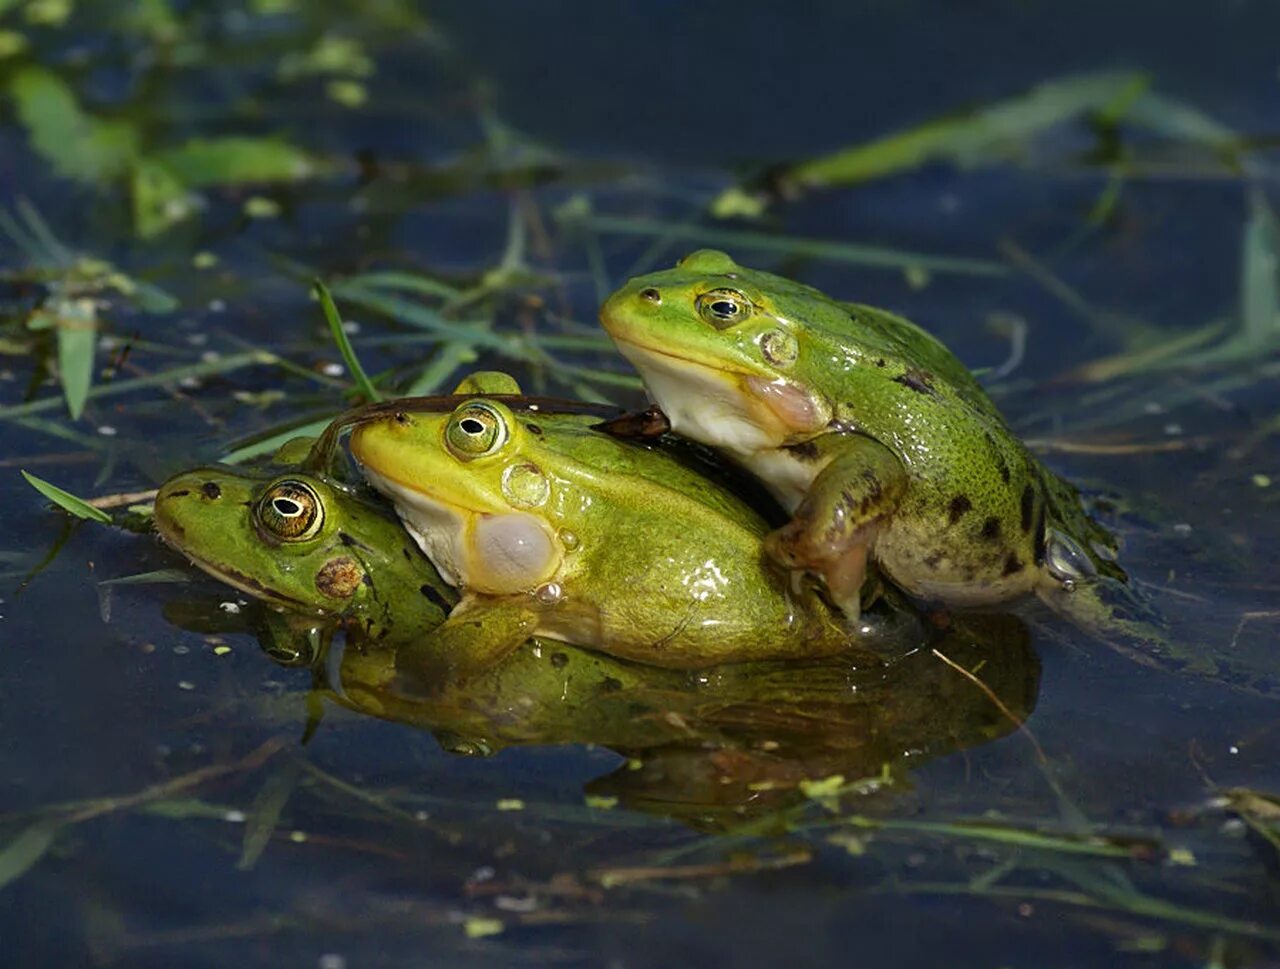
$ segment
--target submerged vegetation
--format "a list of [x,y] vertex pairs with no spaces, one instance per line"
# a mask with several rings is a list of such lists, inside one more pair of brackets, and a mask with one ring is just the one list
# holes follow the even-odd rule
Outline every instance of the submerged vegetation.
[[[57,915],[100,964],[199,944],[229,959],[250,951],[350,953],[394,935],[397,947],[595,964],[594,924],[672,926],[673,941],[635,959],[660,965],[680,941],[700,952],[697,904],[713,926],[732,908],[762,920],[821,916],[870,931],[926,897],[946,898],[971,934],[1008,935],[1033,953],[1060,940],[1041,912],[1069,920],[1087,954],[1221,966],[1250,964],[1280,947],[1277,707],[1268,701],[1103,659],[1036,612],[1031,659],[1000,683],[1003,635],[920,661],[920,681],[985,718],[976,736],[958,715],[911,736],[887,711],[927,697],[907,683],[860,685],[877,711],[839,736],[866,742],[871,758],[788,763],[785,773],[751,775],[786,730],[813,731],[775,711],[649,710],[684,746],[596,749],[590,736],[530,738],[575,744],[563,756],[530,745],[475,764],[461,734],[358,703],[311,670],[275,670],[254,646],[264,609],[189,580],[174,557],[99,524],[144,528],[148,493],[169,472],[213,460],[251,463],[357,402],[446,391],[468,368],[515,369],[526,390],[634,406],[641,389],[593,319],[597,302],[624,278],[704,245],[721,246],[842,295],[907,308],[973,364],[1021,434],[1080,481],[1126,534],[1137,579],[1163,598],[1180,641],[1223,643],[1280,682],[1276,496],[1280,491],[1280,254],[1273,132],[1239,132],[1150,73],[1091,72],[1016,84],[984,106],[943,103],[878,137],[832,129],[829,149],[808,158],[695,171],[555,149],[503,117],[510,98],[418,3],[273,0],[210,4],[0,0],[0,71],[7,164],[0,210],[0,490],[9,759],[0,828],[0,892],[19,900],[75,897]],[[188,908],[156,915],[122,872],[118,844]],[[893,235],[864,210],[895,203]],[[903,189],[941,203],[922,212],[901,203]],[[41,736],[47,718],[74,723],[74,735]],[[750,880],[778,886],[762,911]],[[964,233],[934,229],[957,206]],[[60,764],[54,744],[94,748]],[[62,527],[47,501],[83,520]],[[185,863],[212,887],[192,892]],[[709,741],[695,713],[723,731]]]

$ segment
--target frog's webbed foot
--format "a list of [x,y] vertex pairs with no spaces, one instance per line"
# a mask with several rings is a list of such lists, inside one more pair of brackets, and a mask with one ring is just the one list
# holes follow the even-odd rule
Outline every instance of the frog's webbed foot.
[[871,438],[850,436],[846,449],[817,476],[790,521],[765,537],[765,550],[771,559],[790,570],[815,574],[824,582],[829,599],[852,621],[860,615],[861,593],[867,574],[869,549],[881,523],[894,511],[908,483],[904,467],[893,453]]
[[444,686],[466,680],[491,668],[520,646],[532,635],[538,623],[537,611],[520,602],[476,603],[464,600],[452,612],[443,624],[417,641],[400,649],[396,659],[396,668],[401,680],[416,693],[435,693]]

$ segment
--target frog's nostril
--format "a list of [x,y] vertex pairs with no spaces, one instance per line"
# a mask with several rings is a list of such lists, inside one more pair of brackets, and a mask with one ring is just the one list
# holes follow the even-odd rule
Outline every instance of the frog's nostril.
[[638,295],[642,299],[657,304],[661,302],[661,295],[658,289],[651,287],[640,290]]
[[221,496],[221,490],[219,485],[213,481],[207,481],[203,483],[201,490],[205,497],[210,500],[218,500]]

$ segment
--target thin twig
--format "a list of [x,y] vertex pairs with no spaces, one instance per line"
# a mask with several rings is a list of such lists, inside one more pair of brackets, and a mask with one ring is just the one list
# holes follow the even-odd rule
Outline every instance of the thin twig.
[[1025,735],[1033,747],[1040,763],[1047,764],[1048,760],[1042,748],[1032,733],[1026,726],[1024,721],[1018,719],[999,697],[982,680],[934,647],[931,653],[976,685],[1007,718],[1014,724],[1018,731]]

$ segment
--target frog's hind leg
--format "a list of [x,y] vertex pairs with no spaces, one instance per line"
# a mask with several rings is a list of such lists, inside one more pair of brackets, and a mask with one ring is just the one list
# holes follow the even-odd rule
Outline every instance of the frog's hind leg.
[[888,449],[870,438],[852,435],[840,452],[815,479],[789,522],[766,537],[765,546],[770,559],[793,571],[813,573],[822,579],[831,600],[852,621],[860,614],[860,593],[866,576],[869,549],[881,524],[893,513],[907,486],[907,472],[897,457]]

